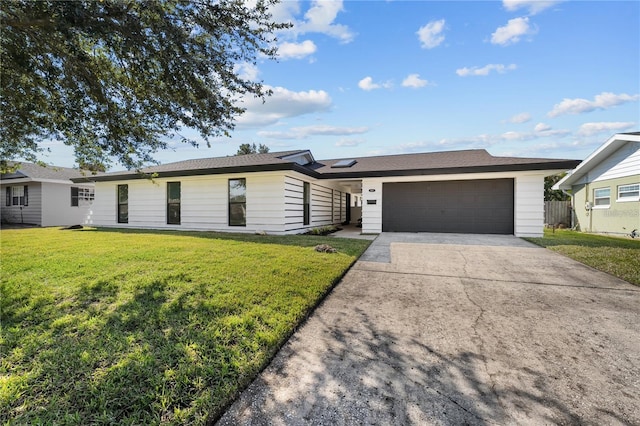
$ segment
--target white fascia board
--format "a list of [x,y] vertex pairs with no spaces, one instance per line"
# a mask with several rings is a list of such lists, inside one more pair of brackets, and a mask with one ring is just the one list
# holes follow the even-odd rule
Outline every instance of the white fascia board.
[[44,179],[25,177],[26,178],[8,179],[0,181],[4,185],[20,184],[33,182],[42,183],[49,183],[67,185],[69,186],[74,185],[88,187],[94,187],[94,182],[89,182],[78,184],[74,184],[71,180],[55,179]]
[[615,134],[584,160],[572,171],[566,176],[554,185],[551,189],[558,190],[566,190],[571,189],[574,183],[602,161],[625,144],[628,142],[640,142],[640,135],[624,134]]
[[10,179],[0,180],[0,184],[5,185],[23,184],[25,183],[34,182],[35,180],[31,178],[27,177],[22,177],[24,178],[20,178]]

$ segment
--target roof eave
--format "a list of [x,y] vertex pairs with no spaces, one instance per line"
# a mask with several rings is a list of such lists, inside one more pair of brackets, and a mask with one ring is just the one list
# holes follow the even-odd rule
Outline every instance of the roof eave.
[[422,176],[431,175],[454,174],[480,173],[499,172],[506,172],[544,170],[567,170],[572,168],[579,164],[580,160],[564,160],[556,162],[551,162],[523,164],[496,165],[438,168],[403,170],[392,170],[351,172],[321,173],[321,178],[326,179],[367,178],[401,176],[414,176],[418,175]]
[[556,189],[567,190],[572,188],[576,181],[582,177],[612,153],[619,149],[625,144],[629,142],[640,142],[640,135],[625,133],[616,134],[611,137],[595,151],[584,160],[566,176],[554,185],[552,189]]
[[134,172],[115,175],[106,175],[77,178],[72,179],[75,183],[84,182],[101,182],[161,178],[227,174],[279,171],[294,170],[310,176],[317,177],[317,173],[295,163],[281,163],[275,164],[222,167],[218,168],[209,168],[189,170],[183,170],[159,172],[155,173]]

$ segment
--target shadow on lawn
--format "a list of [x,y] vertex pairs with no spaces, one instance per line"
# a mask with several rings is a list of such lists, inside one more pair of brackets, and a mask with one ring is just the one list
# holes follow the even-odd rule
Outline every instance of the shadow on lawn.
[[[172,281],[185,278],[176,276],[153,281],[139,287],[129,300],[119,305],[112,304],[118,293],[117,283],[101,282],[83,288],[62,306],[51,305],[35,319],[19,315],[2,317],[7,339],[3,348],[10,353],[21,350],[24,364],[31,370],[25,376],[24,391],[0,407],[0,423],[14,422],[18,424],[116,424],[157,424],[163,422],[204,424],[230,401],[238,386],[245,387],[266,360],[265,353],[270,350],[246,336],[256,324],[234,318],[234,307],[224,302],[216,303],[206,292],[206,285],[195,285],[177,295],[172,290]],[[4,308],[12,311],[22,299],[5,300]],[[28,336],[20,333],[25,324],[30,324]],[[11,366],[12,358],[6,357],[6,362]]]
[[[276,393],[271,392],[268,384],[260,377],[247,389],[247,398],[239,400],[218,422],[216,426],[280,424],[420,424],[475,425],[517,424],[534,412],[534,421],[543,424],[582,424],[589,421],[574,412],[548,387],[549,379],[545,373],[524,367],[508,373],[518,375],[520,383],[534,383],[533,387],[499,386],[487,372],[487,359],[481,354],[470,351],[443,353],[415,339],[405,340],[400,336],[378,328],[363,310],[357,309],[360,321],[352,326],[323,323],[327,341],[327,346],[320,363],[296,344],[296,338],[286,345],[266,371],[270,384],[276,384]],[[291,389],[279,389],[278,383],[291,384]],[[303,358],[294,364],[288,364],[291,357]],[[523,413],[522,418],[512,418],[510,413]],[[300,370],[314,373],[301,374]]]

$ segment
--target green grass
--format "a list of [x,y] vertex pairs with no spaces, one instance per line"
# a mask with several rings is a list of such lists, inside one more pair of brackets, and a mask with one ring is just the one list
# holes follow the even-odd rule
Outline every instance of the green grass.
[[640,285],[640,240],[613,237],[584,233],[568,230],[556,230],[555,233],[545,228],[544,238],[525,238],[529,241],[569,257],[594,268],[608,273],[636,285]]
[[[268,362],[283,343],[368,245],[369,241],[307,236],[270,236],[86,229],[77,231],[46,229],[3,230],[0,235],[2,263],[0,285],[1,305],[0,424],[204,424],[213,420]],[[333,254],[314,252],[313,245],[328,243],[339,251]]]

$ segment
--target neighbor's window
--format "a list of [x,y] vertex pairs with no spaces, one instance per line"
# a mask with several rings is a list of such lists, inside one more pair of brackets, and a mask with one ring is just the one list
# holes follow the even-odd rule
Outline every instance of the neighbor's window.
[[624,185],[618,186],[618,201],[636,201],[640,200],[640,184],[632,184],[630,185]]
[[118,208],[118,212],[117,219],[118,223],[128,223],[128,185],[124,184],[125,185],[118,185],[117,188]]
[[610,188],[602,188],[598,189],[594,189],[594,205],[597,206],[609,206],[610,204]]
[[23,186],[11,186],[6,188],[6,206],[28,206],[28,185]]
[[87,205],[87,203],[91,203],[94,199],[94,189],[92,188],[75,187],[71,187],[71,206]]
[[180,182],[167,182],[167,224],[180,224],[181,220],[181,208],[180,204],[181,200],[181,191]]
[[229,179],[229,226],[246,226],[246,179],[243,178],[239,179]]
[[304,182],[303,185],[303,225],[310,225],[310,185],[308,182]]

